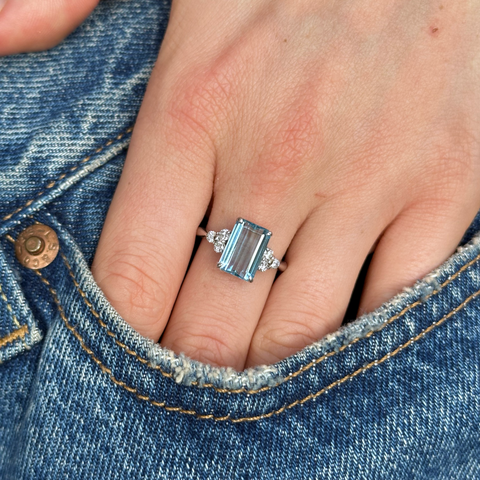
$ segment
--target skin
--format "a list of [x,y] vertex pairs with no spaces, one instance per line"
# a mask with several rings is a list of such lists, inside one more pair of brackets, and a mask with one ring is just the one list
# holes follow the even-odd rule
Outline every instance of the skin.
[[[454,251],[480,207],[480,46],[479,37],[480,5],[478,1],[402,0],[334,2],[303,0],[246,0],[225,5],[221,0],[174,0],[166,33],[135,126],[126,162],[105,222],[91,271],[113,307],[141,334],[202,362],[241,369],[255,365],[275,363],[339,328],[358,275],[368,253],[374,250],[363,291],[358,315],[369,312],[444,262]],[[231,229],[239,215],[274,232],[268,246],[289,265],[275,280],[275,271],[259,272],[251,284],[216,269],[219,254],[203,239],[187,272],[197,227],[208,212],[207,230]],[[43,31],[41,42],[33,25],[36,20],[17,19],[23,25],[15,40],[0,42],[2,55],[52,46],[85,17],[85,10],[69,9],[76,2],[54,2],[68,17],[55,32]],[[16,15],[16,8],[33,8],[43,2],[9,0],[0,16],[0,28]]]

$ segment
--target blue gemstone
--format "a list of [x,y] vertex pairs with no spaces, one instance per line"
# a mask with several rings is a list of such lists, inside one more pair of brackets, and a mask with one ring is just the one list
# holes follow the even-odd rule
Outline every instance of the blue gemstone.
[[247,281],[252,282],[271,235],[269,230],[247,221],[239,217],[236,223],[232,230],[217,266],[222,270]]

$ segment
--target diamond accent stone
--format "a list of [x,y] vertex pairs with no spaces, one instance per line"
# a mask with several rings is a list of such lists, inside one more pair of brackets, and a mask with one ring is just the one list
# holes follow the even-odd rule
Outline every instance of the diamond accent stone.
[[214,231],[209,231],[206,236],[207,241],[210,243],[214,243],[216,232]]
[[230,231],[227,229],[223,229],[219,232],[214,232],[214,251],[218,253],[223,252],[224,250],[230,235]]
[[215,242],[220,243],[225,243],[227,242],[230,235],[230,231],[227,229],[223,229],[215,235]]
[[218,253],[224,252],[223,251],[226,246],[222,243],[215,243],[214,246],[214,251]]
[[273,250],[272,250],[267,247],[260,263],[258,269],[261,271],[265,271],[271,268],[277,268],[281,264],[280,263],[274,256]]
[[268,267],[267,263],[266,263],[262,261],[259,265],[257,270],[264,271],[268,270],[269,267]]

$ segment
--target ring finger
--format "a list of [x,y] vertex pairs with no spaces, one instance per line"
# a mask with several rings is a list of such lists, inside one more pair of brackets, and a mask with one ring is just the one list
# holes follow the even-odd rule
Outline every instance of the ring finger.
[[[257,271],[253,282],[245,281],[222,271],[216,266],[221,254],[215,252],[212,245],[205,240],[199,246],[180,291],[170,318],[161,340],[161,344],[179,353],[183,352],[190,357],[213,365],[231,366],[239,370],[243,369],[252,336],[271,288],[277,270]],[[274,250],[274,254],[280,261],[298,227],[295,223],[287,220],[288,215],[281,208],[273,212],[260,211],[258,202],[242,203],[240,199],[249,199],[248,195],[240,194],[233,196],[227,192],[215,194],[207,231],[213,230],[217,232],[225,228],[231,230],[237,218],[241,217],[273,232],[268,247]]]

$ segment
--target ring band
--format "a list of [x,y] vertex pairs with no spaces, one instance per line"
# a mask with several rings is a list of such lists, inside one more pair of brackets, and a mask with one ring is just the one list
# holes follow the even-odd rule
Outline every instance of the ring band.
[[203,228],[198,227],[197,232],[197,236],[205,236],[209,243],[213,243],[215,252],[222,253],[221,257],[216,266],[224,271],[244,280],[252,282],[257,270],[264,271],[277,268],[281,271],[286,270],[286,262],[282,262],[274,256],[273,250],[267,247],[268,242],[273,233],[268,230],[242,218],[238,218],[232,230],[223,229],[218,232],[212,231],[206,232]]

